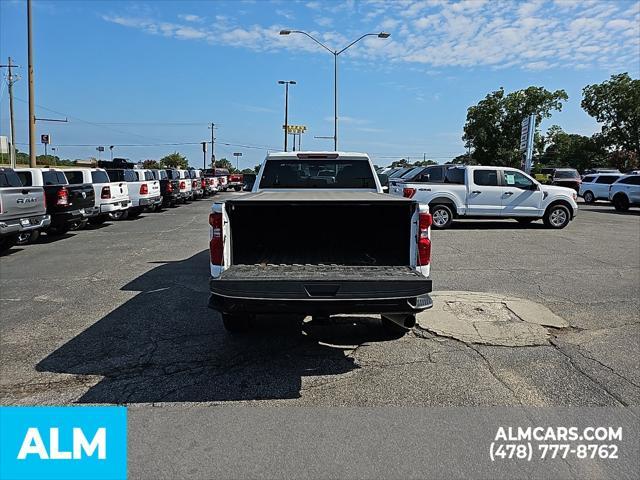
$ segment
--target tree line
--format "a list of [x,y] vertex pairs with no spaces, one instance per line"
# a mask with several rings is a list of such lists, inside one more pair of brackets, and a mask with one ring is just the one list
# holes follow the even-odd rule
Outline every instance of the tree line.
[[[544,135],[536,128],[534,140],[534,165],[539,168],[546,166],[569,166],[581,171],[589,168],[614,167],[624,171],[638,168],[640,156],[640,80],[631,78],[627,73],[618,74],[599,84],[588,85],[583,88],[581,106],[585,112],[602,125],[601,131],[589,136],[566,132],[559,125],[552,125]],[[462,138],[470,152],[454,158],[451,163],[460,163],[520,167],[522,154],[519,150],[521,121],[532,114],[536,116],[536,126],[544,119],[551,118],[554,111],[561,111],[568,97],[565,90],[550,91],[542,87],[531,86],[525,89],[507,93],[502,88],[489,94],[477,104],[469,108]]]

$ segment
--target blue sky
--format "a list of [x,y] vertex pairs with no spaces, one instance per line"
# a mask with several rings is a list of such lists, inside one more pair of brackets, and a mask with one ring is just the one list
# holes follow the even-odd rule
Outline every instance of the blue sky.
[[[208,122],[218,123],[216,156],[231,158],[232,151],[242,151],[241,168],[259,164],[268,149],[282,149],[284,92],[277,80],[297,80],[290,90],[290,123],[307,125],[308,131],[302,140],[303,149],[332,149],[332,141],[312,138],[333,134],[333,57],[302,35],[279,36],[280,28],[305,30],[338,50],[363,33],[388,31],[390,39],[367,38],[339,57],[339,82],[340,150],[368,151],[380,166],[402,157],[430,158],[443,162],[465,151],[461,137],[467,108],[501,86],[510,91],[537,84],[552,90],[564,88],[570,97],[563,110],[542,125],[543,130],[556,123],[567,131],[590,135],[600,127],[580,109],[581,91],[586,84],[601,82],[612,74],[627,71],[636,79],[640,73],[640,1],[547,0],[526,2],[415,0],[397,1],[166,1],[144,2],[110,1],[33,1],[37,117],[58,118],[68,116],[69,124],[38,122],[38,133],[50,133],[62,157],[83,158],[96,155],[95,145],[115,145],[114,154],[135,160],[160,157],[175,150],[187,155],[192,166],[202,165],[200,145],[157,145],[173,143],[195,143],[209,139]],[[15,85],[17,143],[27,143],[26,4],[23,0],[0,0],[0,59],[12,55],[22,77]],[[6,85],[1,86],[0,131],[8,136],[8,97]]]

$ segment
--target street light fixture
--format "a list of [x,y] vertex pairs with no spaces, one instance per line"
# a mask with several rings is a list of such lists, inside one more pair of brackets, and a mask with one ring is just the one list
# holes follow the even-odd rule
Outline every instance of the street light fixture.
[[293,33],[303,34],[315,42],[334,56],[334,137],[333,135],[334,143],[334,150],[338,151],[338,118],[337,101],[338,97],[337,88],[338,56],[356,43],[368,36],[375,36],[382,39],[386,39],[391,35],[387,32],[369,33],[363,35],[352,42],[345,47],[339,50],[333,49],[330,48],[306,32],[298,30],[288,30],[284,29],[279,32],[280,35],[289,35]]
[[292,80],[288,81],[284,81],[280,80],[277,84],[285,85],[285,116],[283,130],[284,128],[284,151],[286,152],[288,148],[287,140],[288,134],[288,93],[289,85],[295,85],[297,82]]

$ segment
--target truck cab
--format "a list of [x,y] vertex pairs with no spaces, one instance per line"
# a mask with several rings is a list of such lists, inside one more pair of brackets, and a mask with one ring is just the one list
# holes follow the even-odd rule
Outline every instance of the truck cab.
[[21,168],[15,170],[24,187],[43,187],[46,199],[47,212],[51,217],[51,223],[45,231],[49,234],[58,235],[66,233],[77,223],[83,221],[86,217],[85,211],[91,211],[95,206],[95,195],[93,187],[89,182],[76,185],[70,185],[62,169],[50,168]]
[[[294,313],[318,317],[348,313],[382,314],[384,326],[405,330],[415,324],[415,314],[430,307],[431,217],[426,206],[411,199],[384,194],[370,159],[366,154],[342,152],[282,152],[269,154],[257,175],[252,193],[213,203],[210,215],[210,307],[221,314],[224,326],[231,332],[246,329],[253,317],[265,313]],[[372,232],[372,225],[380,225],[381,220],[385,226]]]

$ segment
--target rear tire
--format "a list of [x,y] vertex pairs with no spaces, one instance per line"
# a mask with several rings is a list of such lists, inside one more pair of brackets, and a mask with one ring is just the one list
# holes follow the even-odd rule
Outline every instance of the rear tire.
[[613,199],[613,203],[615,210],[620,212],[624,212],[628,211],[629,207],[629,201],[625,194],[620,194],[620,193],[615,195]]
[[584,202],[588,204],[594,203],[595,202],[595,198],[592,192],[590,191],[588,191],[584,193],[583,198]]
[[47,231],[47,235],[54,236],[60,236],[66,234],[70,229],[71,228],[67,225],[63,226],[50,227]]
[[443,204],[436,205],[430,206],[429,210],[432,216],[433,220],[432,226],[436,229],[443,229],[447,228],[452,225],[453,217],[453,213],[452,209],[448,206]]
[[17,235],[16,240],[16,245],[24,245],[36,242],[40,235],[40,230],[33,230],[31,231],[23,232]]
[[9,236],[1,237],[0,240],[0,253],[3,253],[7,251],[13,246],[16,244],[16,237],[15,235],[11,235]]
[[141,214],[141,210],[137,208],[135,209],[131,209],[131,207],[128,211],[128,218],[136,218]]
[[236,192],[240,192],[242,188],[243,187],[234,187],[234,188]]
[[543,219],[545,226],[549,228],[556,229],[561,229],[567,226],[571,219],[571,214],[569,208],[565,205],[561,204],[557,204],[549,207],[545,213]]
[[222,319],[223,325],[226,331],[233,334],[243,333],[249,330],[250,316],[248,315],[232,314],[224,313],[220,313]]
[[109,215],[105,214],[101,214],[94,217],[89,218],[89,224],[95,226],[104,224],[107,220]]
[[124,220],[128,218],[129,214],[129,209],[125,209],[127,210],[123,210],[112,212],[109,215],[110,218],[117,221],[118,220]]

